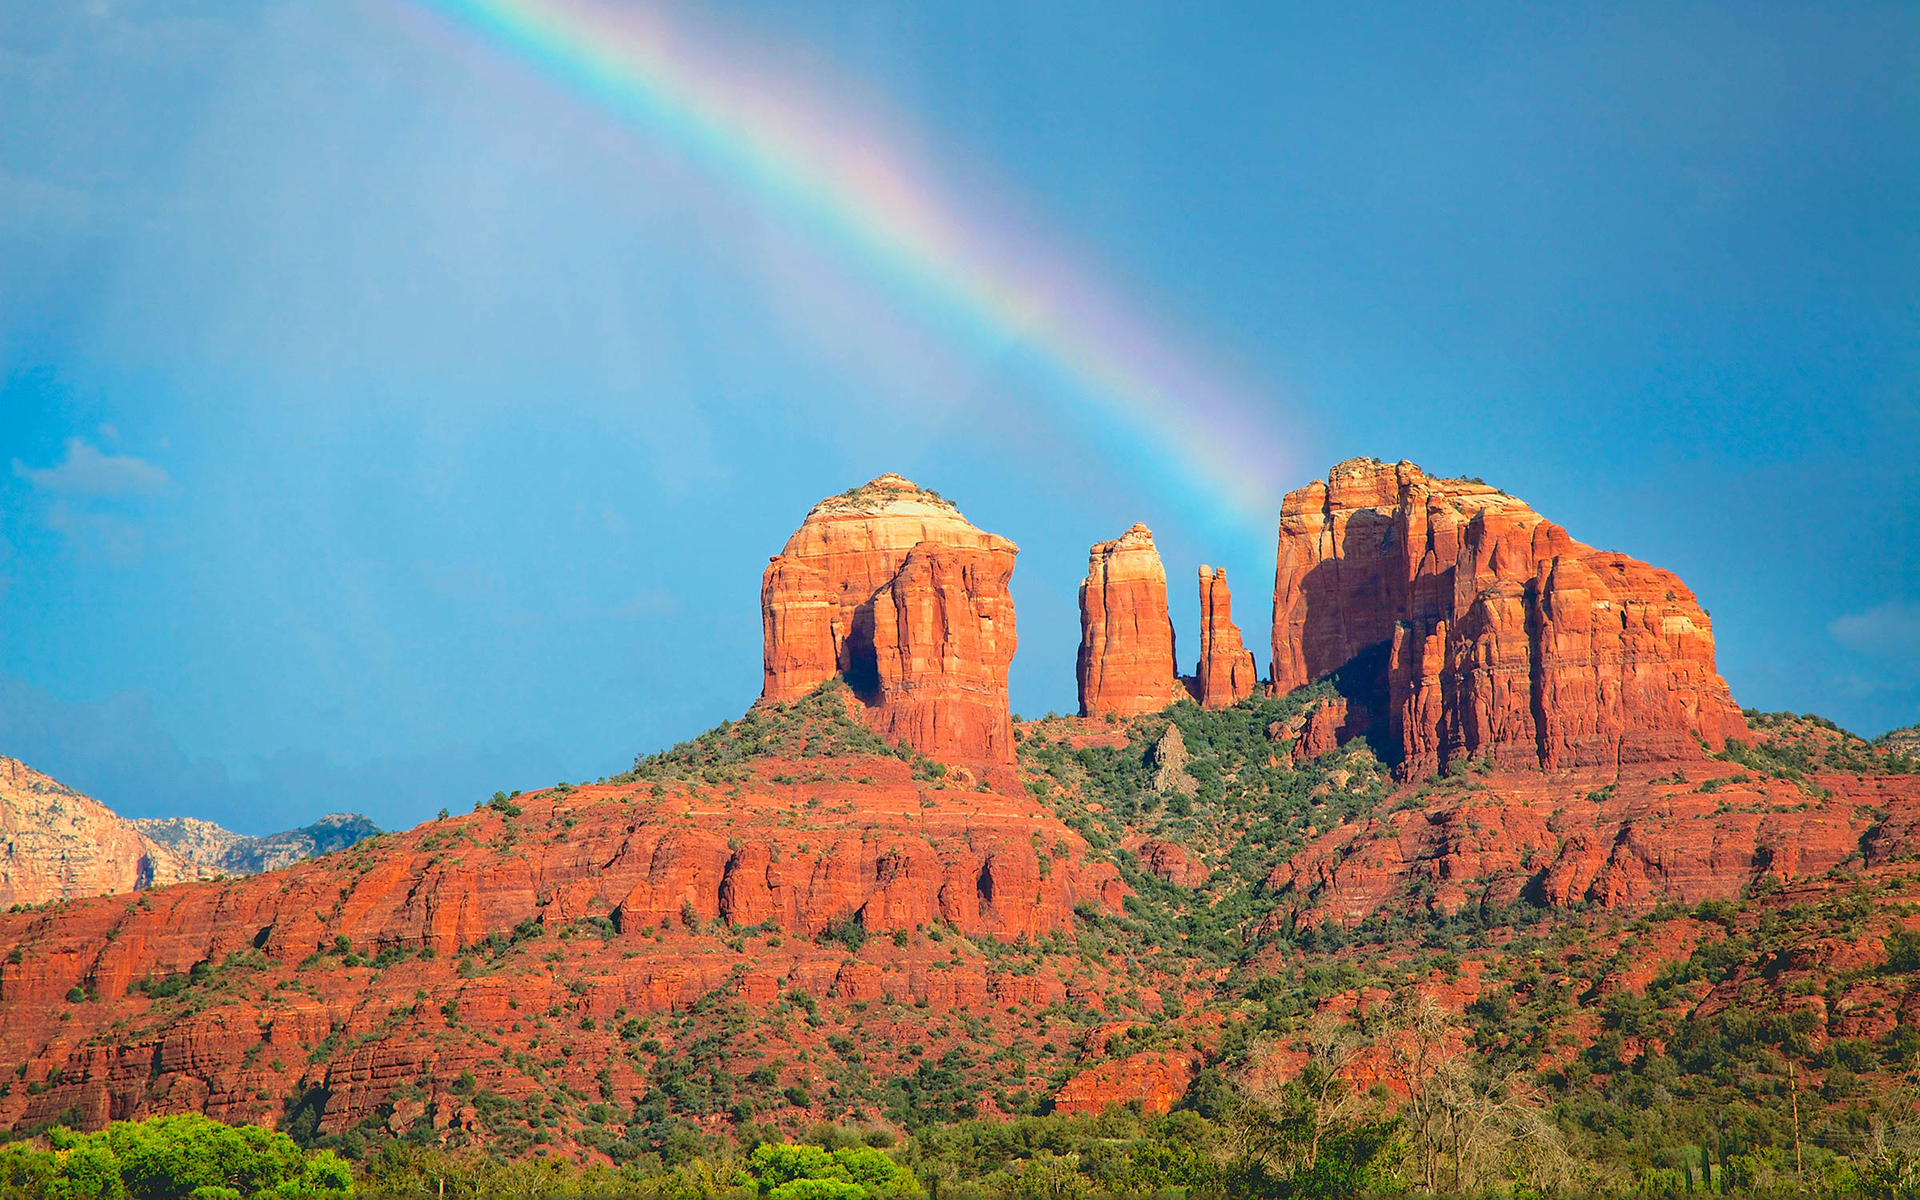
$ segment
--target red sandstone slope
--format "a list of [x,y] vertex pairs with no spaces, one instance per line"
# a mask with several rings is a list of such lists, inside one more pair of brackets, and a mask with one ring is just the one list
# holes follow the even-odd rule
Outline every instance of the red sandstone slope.
[[[1108,973],[1072,958],[1026,954],[998,969],[969,939],[1031,942],[1074,927],[1076,906],[1115,911],[1125,891],[1110,865],[1088,860],[1083,839],[1029,799],[946,785],[893,755],[803,753],[845,741],[844,729],[818,715],[830,697],[752,713],[724,742],[781,737],[794,754],[690,768],[702,783],[663,778],[526,795],[261,876],[0,915],[0,1061],[22,1064],[21,1085],[0,1094],[0,1126],[18,1127],[76,1107],[87,1122],[186,1108],[233,1120],[278,1121],[285,1100],[304,1096],[323,1130],[341,1131],[401,1101],[430,1101],[440,1123],[476,1120],[455,1082],[466,1071],[492,1096],[536,1096],[559,1080],[592,1090],[604,1066],[612,1099],[629,1107],[645,1093],[647,1069],[676,1043],[660,1026],[649,1051],[619,1033],[623,1022],[741,1000],[760,1013],[788,994],[839,1005],[830,1029],[907,1023],[898,1047],[934,1039],[925,1026],[958,1006],[989,1027],[1015,1028],[1052,1003],[1102,994]],[[844,1006],[878,1004],[894,1015],[859,1018]],[[860,946],[821,939],[843,925]],[[820,1038],[804,1029],[795,1034],[795,1054]]]
[[1711,624],[1691,592],[1672,573],[1581,544],[1517,499],[1479,482],[1430,478],[1413,465],[1353,459],[1334,467],[1327,480],[1288,494],[1280,521],[1273,630],[1273,688],[1282,693],[1359,661],[1354,730],[1377,722],[1407,777],[1423,776],[1459,758],[1487,756],[1498,766],[1583,767],[1699,758],[1699,743],[1715,749],[1746,728],[1714,665]]
[[[1766,779],[1721,761],[1678,767],[1624,767],[1619,775],[1609,770],[1471,773],[1404,793],[1402,802],[1363,820],[1325,831],[1273,872],[1267,881],[1294,922],[1352,925],[1384,910],[1409,915],[1454,913],[1472,904],[1508,905],[1522,900],[1549,906],[1647,907],[1662,899],[1686,904],[1738,898],[1761,877],[1787,881],[1817,877],[1844,863],[1861,863],[1878,811],[1920,815],[1920,778],[1817,775],[1804,788],[1791,782]],[[1920,841],[1902,836],[1904,851],[1920,848]]]

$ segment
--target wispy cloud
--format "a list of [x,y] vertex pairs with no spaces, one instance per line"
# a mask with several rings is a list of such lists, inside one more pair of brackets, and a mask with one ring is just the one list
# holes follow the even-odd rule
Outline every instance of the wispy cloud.
[[44,519],[47,527],[59,534],[83,557],[95,554],[112,566],[125,568],[137,565],[144,551],[144,529],[139,523],[113,514],[82,509],[64,500],[56,500],[48,506]]
[[41,502],[41,519],[46,528],[59,535],[76,555],[124,569],[138,564],[144,551],[143,501],[173,493],[177,487],[169,474],[159,465],[133,454],[103,451],[83,437],[68,438],[61,458],[51,466],[35,467],[17,458],[12,461],[12,475],[26,482]]
[[1905,660],[1920,660],[1920,604],[1890,600],[1861,612],[1838,617],[1829,624],[1829,632],[1833,638],[1849,648],[1865,653]]
[[163,468],[135,455],[103,452],[82,437],[72,437],[66,443],[64,457],[53,466],[35,469],[16,457],[11,463],[14,476],[27,481],[37,490],[55,495],[105,497],[163,494],[172,488],[172,480]]

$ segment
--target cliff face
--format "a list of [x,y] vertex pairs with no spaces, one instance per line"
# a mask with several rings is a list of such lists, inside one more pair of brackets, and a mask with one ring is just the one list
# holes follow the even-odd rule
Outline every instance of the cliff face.
[[1672,574],[1628,557],[1583,545],[1520,501],[1480,482],[1429,478],[1414,465],[1355,460],[1337,465],[1326,480],[1288,494],[1279,526],[1273,634],[1273,687],[1280,693],[1348,667],[1357,719],[1377,722],[1404,775],[1426,775],[1459,758],[1487,755],[1500,767],[1582,767],[1698,758],[1700,741],[1716,749],[1746,728],[1715,667],[1711,623],[1691,592]]
[[1081,638],[1076,667],[1081,716],[1132,715],[1157,711],[1185,694],[1177,666],[1174,631],[1168,612],[1166,573],[1149,529],[1137,523],[1117,539],[1096,544],[1089,549],[1088,573],[1079,588]]
[[1201,619],[1201,651],[1194,682],[1194,695],[1204,707],[1218,708],[1229,706],[1252,695],[1258,681],[1253,655],[1244,646],[1241,633],[1231,616],[1231,598],[1224,569],[1217,570],[1204,565],[1199,568],[1199,584]]
[[905,738],[916,750],[943,762],[975,764],[1004,775],[1013,762],[1006,675],[1018,641],[1009,585],[1018,549],[1012,541],[975,529],[950,503],[896,475],[883,475],[865,486],[819,502],[763,574],[764,702],[797,699],[828,679],[843,678],[864,706],[870,726],[888,738]]
[[143,835],[140,830],[97,801],[79,793],[16,760],[0,756],[0,874],[0,906],[120,892],[197,877],[201,873],[189,860]]

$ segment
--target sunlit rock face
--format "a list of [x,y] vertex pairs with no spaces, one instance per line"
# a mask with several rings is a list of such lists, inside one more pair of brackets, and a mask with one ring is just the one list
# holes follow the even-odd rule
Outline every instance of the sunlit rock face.
[[1081,716],[1132,715],[1156,711],[1186,694],[1177,669],[1174,629],[1169,617],[1166,573],[1149,528],[1137,523],[1118,538],[1090,546],[1088,572],[1079,589],[1081,638],[1076,666]]
[[1478,481],[1431,478],[1411,463],[1350,460],[1285,499],[1279,524],[1273,630],[1272,686],[1279,693],[1340,671],[1353,702],[1353,734],[1370,724],[1404,775],[1425,775],[1460,757],[1490,756],[1500,766],[1568,767],[1689,759],[1745,732],[1745,724],[1715,666],[1711,621],[1677,576],[1626,556],[1585,546],[1520,500]]
[[1202,565],[1199,570],[1199,593],[1201,616],[1201,652],[1193,684],[1194,697],[1205,707],[1218,708],[1229,706],[1250,696],[1259,682],[1253,654],[1244,647],[1241,632],[1231,615],[1231,598],[1224,570]]
[[1005,772],[1014,762],[1008,700],[1008,670],[1018,641],[1009,584],[1019,549],[1011,540],[976,529],[951,503],[897,475],[889,474],[816,504],[763,576],[764,702],[797,699],[831,678],[844,679],[865,708],[869,725],[889,739],[904,739],[929,758]]

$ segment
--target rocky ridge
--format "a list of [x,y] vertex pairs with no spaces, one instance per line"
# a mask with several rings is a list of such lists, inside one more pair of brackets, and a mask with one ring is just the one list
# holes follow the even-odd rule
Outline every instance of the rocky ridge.
[[129,822],[150,840],[171,850],[206,871],[223,874],[254,874],[280,869],[299,860],[345,848],[381,831],[371,820],[360,814],[334,813],[295,830],[260,836],[238,834],[209,821],[187,817],[165,818],[135,818]]
[[[1484,994],[1547,996],[1575,1010],[1549,1041],[1514,1051],[1548,1067],[1599,1041],[1589,1004],[1619,989],[1646,991],[1705,946],[1716,981],[1664,1002],[1711,1020],[1736,989],[1786,966],[1821,1005],[1820,1036],[1882,1035],[1888,1008],[1920,1010],[1920,988],[1852,975],[1898,920],[1855,896],[1900,896],[1920,845],[1920,780],[1901,759],[1805,718],[1743,717],[1717,688],[1705,615],[1671,575],[1584,547],[1493,488],[1355,462],[1291,499],[1283,521],[1274,687],[1256,690],[1219,573],[1203,572],[1202,703],[1015,724],[1007,713],[1013,543],[973,528],[948,501],[893,475],[817,504],[763,576],[764,693],[748,714],[607,782],[510,796],[260,878],[195,883],[0,917],[0,1061],[18,1063],[21,1086],[0,1091],[0,1125],[17,1128],[73,1111],[83,1123],[185,1108],[352,1141],[400,1135],[515,1154],[559,1143],[584,1156],[655,1152],[676,1122],[715,1132],[751,1119],[794,1129],[820,1117],[898,1122],[1179,1102],[1294,980],[1287,1003],[1358,1010],[1379,1000],[1367,987],[1320,988],[1367,945],[1460,1013]],[[1158,634],[1165,574],[1133,529],[1088,567],[1101,620],[1082,625],[1104,696],[1135,705],[1164,660],[1128,647],[1123,629]],[[1714,951],[1715,937],[1776,892],[1869,911],[1840,947],[1806,933],[1770,936]],[[1530,930],[1581,927],[1615,941],[1593,968],[1528,951]],[[1680,903],[1704,913],[1629,949],[1620,929]],[[1453,971],[1414,965],[1465,928],[1473,960]]]
[[1885,750],[1920,759],[1920,725],[1913,725],[1889,731],[1877,738],[1875,744]]

